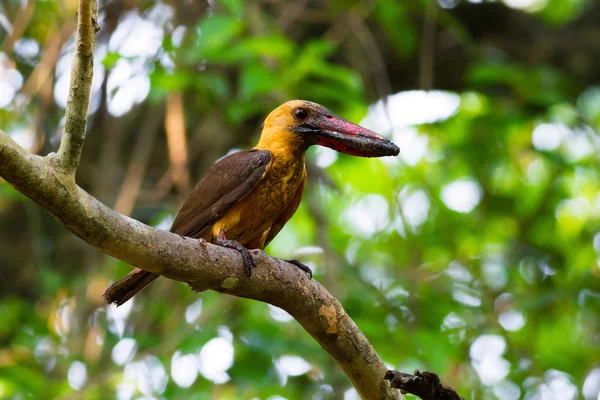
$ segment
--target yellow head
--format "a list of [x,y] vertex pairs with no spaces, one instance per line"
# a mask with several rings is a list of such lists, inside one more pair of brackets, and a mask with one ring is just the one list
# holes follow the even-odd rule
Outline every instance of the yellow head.
[[302,116],[302,110],[308,111],[314,108],[319,108],[323,111],[330,113],[328,110],[316,103],[300,100],[291,100],[279,106],[270,113],[265,120],[259,142],[256,148],[277,152],[280,151],[287,151],[306,150],[309,146],[306,142],[305,138],[290,129],[298,125],[301,121],[295,113]]

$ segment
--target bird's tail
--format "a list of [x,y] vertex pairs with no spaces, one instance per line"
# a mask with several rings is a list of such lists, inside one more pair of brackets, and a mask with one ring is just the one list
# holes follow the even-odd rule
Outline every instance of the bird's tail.
[[136,268],[126,276],[109,287],[105,292],[103,296],[104,300],[109,304],[115,304],[118,306],[122,305],[160,276],[156,274]]

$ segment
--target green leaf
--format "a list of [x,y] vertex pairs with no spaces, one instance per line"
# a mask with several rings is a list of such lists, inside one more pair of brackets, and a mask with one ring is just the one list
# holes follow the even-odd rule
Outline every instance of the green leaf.
[[250,64],[244,67],[240,79],[240,85],[239,94],[241,99],[246,101],[266,93],[278,87],[278,81],[275,75],[264,65],[256,63],[257,64]]

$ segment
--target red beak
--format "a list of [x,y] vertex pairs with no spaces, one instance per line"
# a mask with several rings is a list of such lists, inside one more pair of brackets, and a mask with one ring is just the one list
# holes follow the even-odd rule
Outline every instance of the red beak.
[[329,114],[321,118],[316,136],[315,144],[331,148],[337,151],[354,156],[367,157],[398,156],[400,150],[394,143],[379,135],[378,134],[335,115]]
[[298,101],[301,105],[295,109],[303,111],[301,117],[295,116],[297,123],[293,125],[289,129],[302,137],[308,146],[316,144],[327,147],[346,154],[363,157],[372,157],[395,156],[399,154],[399,148],[392,142],[374,132],[346,120],[334,114],[326,108],[316,103],[305,101]]

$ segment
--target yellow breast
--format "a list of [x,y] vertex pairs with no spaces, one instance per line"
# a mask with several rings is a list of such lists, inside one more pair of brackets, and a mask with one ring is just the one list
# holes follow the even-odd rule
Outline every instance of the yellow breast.
[[222,232],[229,240],[235,240],[246,246],[250,242],[256,247],[261,247],[264,242],[264,238],[275,220],[283,213],[296,193],[302,182],[304,176],[305,160],[304,153],[279,152],[272,152],[272,161],[264,176],[253,190],[245,197],[236,203],[226,215],[214,224],[212,230],[212,241]]

